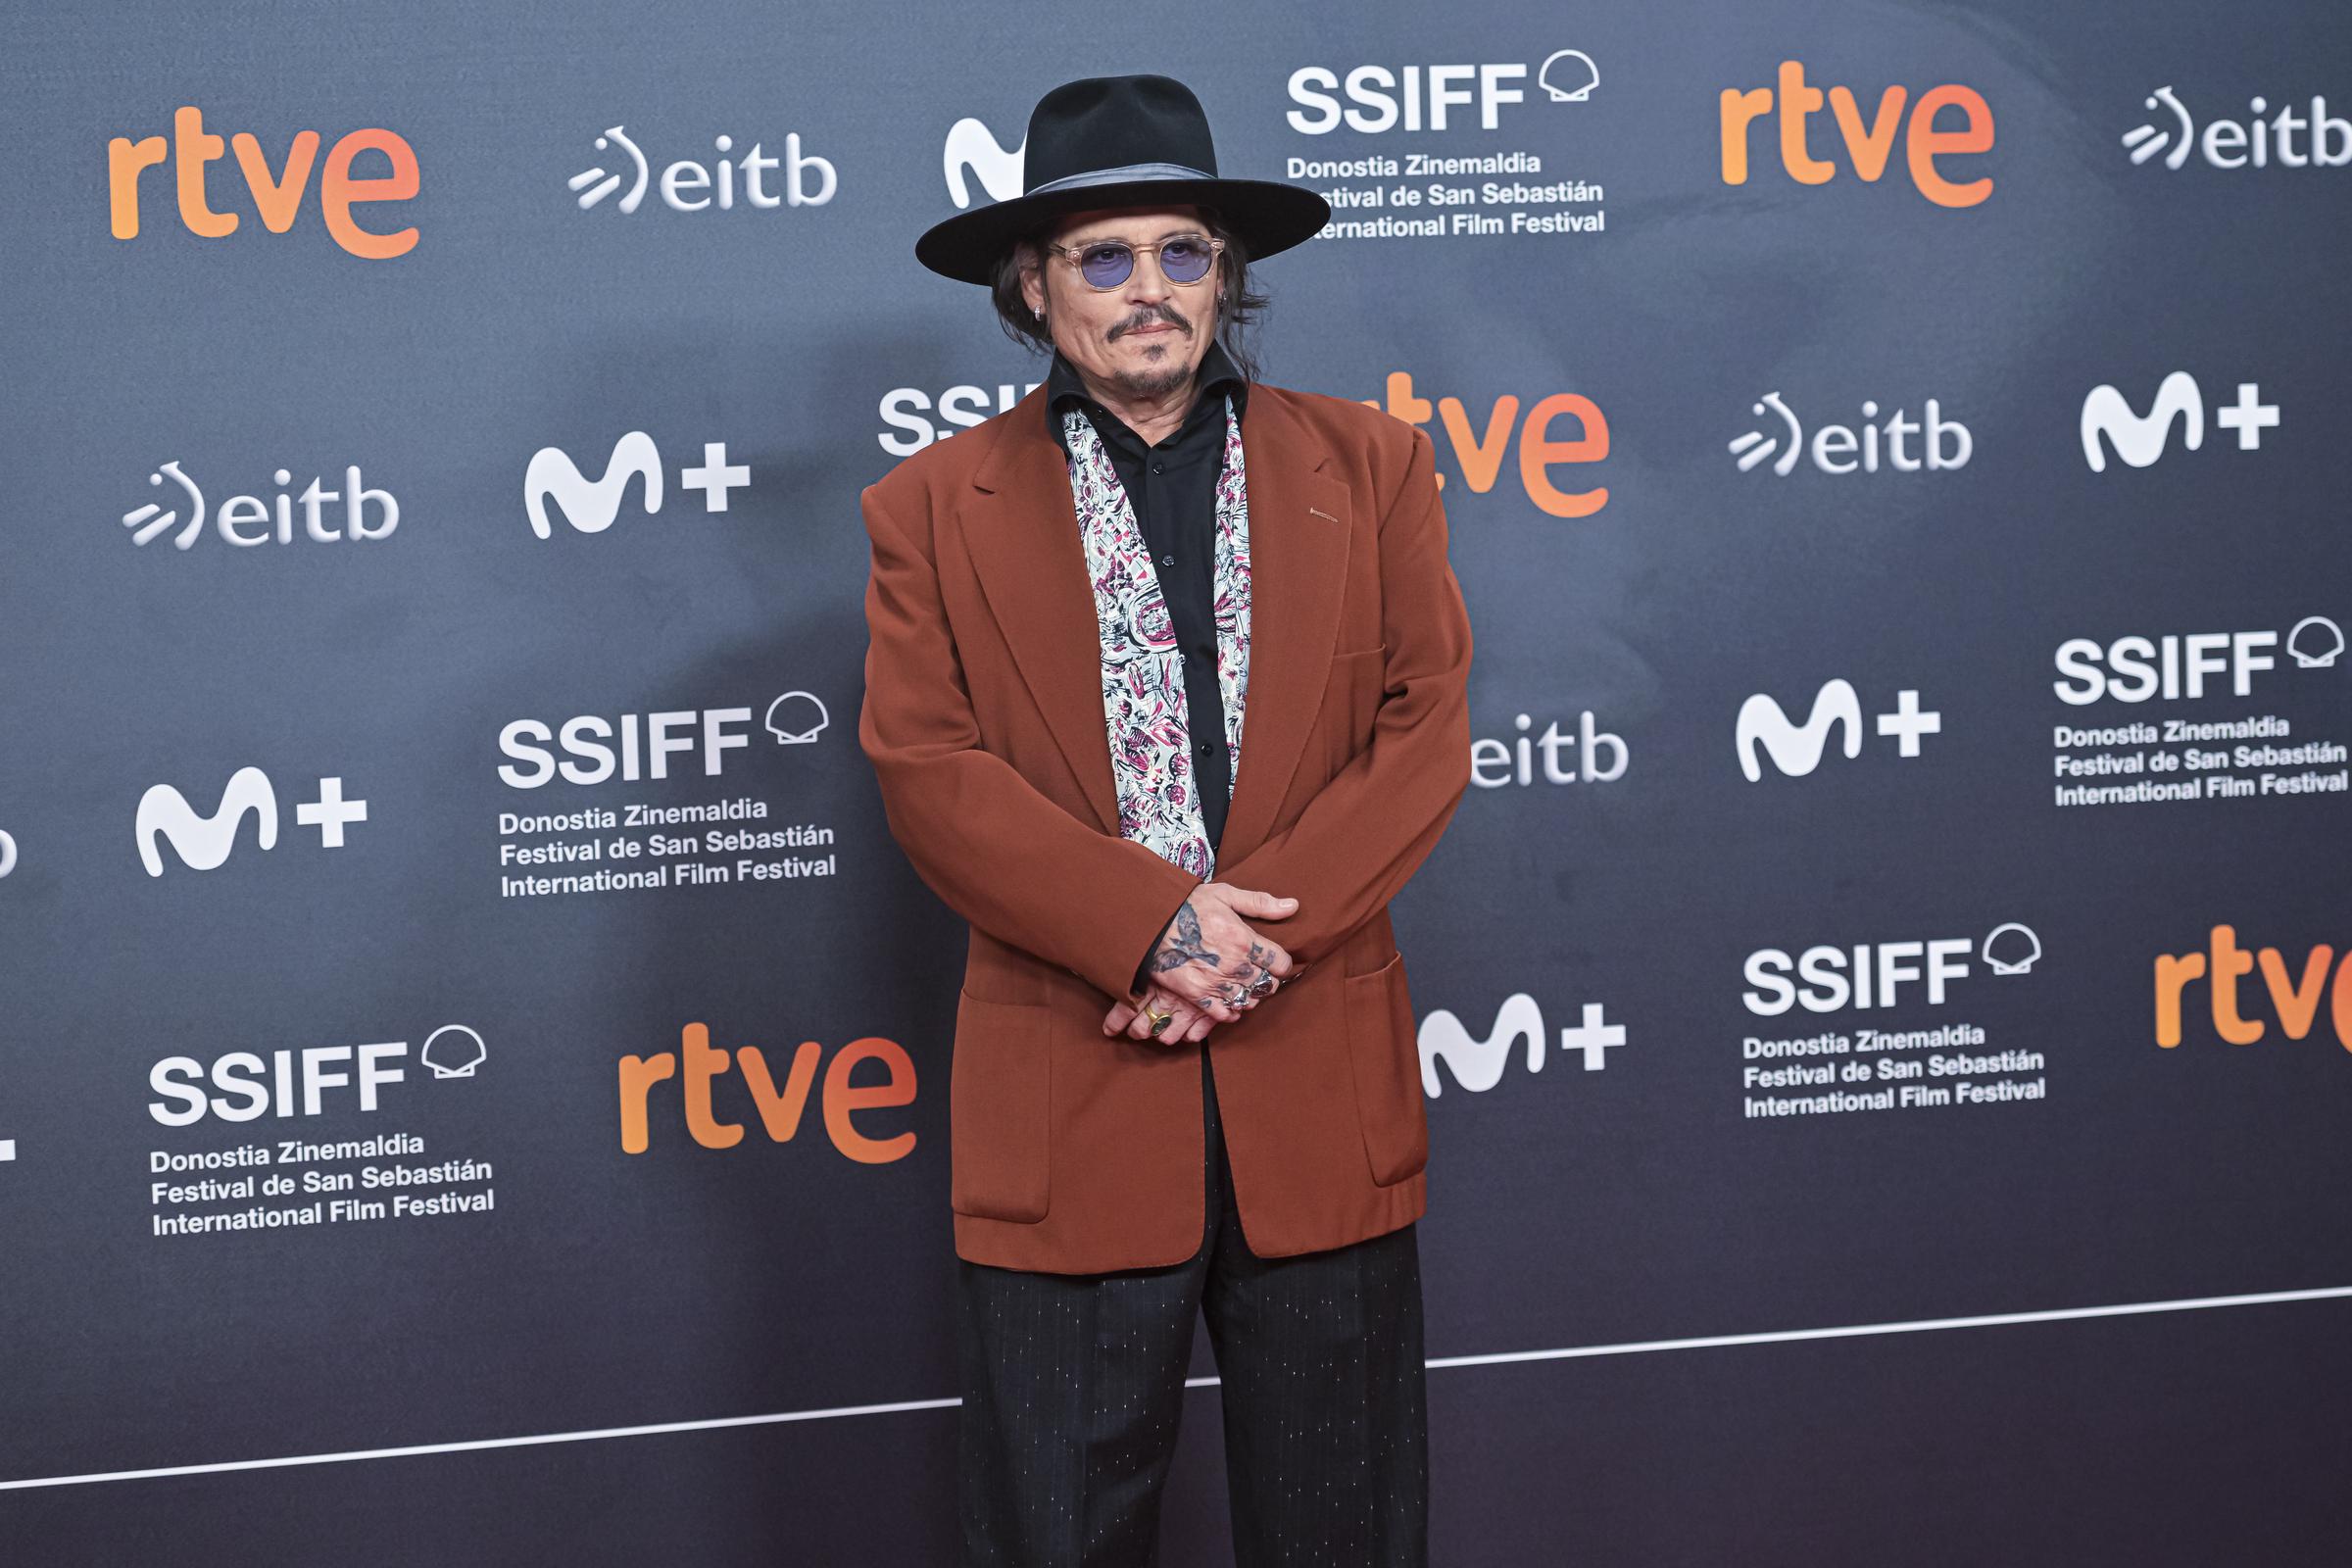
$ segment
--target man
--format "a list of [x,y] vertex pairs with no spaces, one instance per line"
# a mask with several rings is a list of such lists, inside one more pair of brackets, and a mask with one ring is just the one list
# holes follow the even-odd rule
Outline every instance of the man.
[[1241,1563],[1419,1564],[1425,1561],[1426,1456],[1418,1253],[1427,1144],[1413,1014],[1387,906],[1439,839],[1468,783],[1468,619],[1449,565],[1430,437],[1359,403],[1255,383],[1237,329],[1254,308],[1247,264],[1307,240],[1329,220],[1323,199],[1297,186],[1218,177],[1205,115],[1190,90],[1162,75],[1075,80],[1046,94],[1029,120],[1024,194],[940,222],[915,247],[934,271],[990,287],[1007,327],[1055,353],[1047,382],[1006,412],[908,459],[861,497],[872,549],[862,746],[875,766],[891,829],[922,877],[972,928],[956,1019],[950,1117],[962,1378],[960,1508],[969,1564],[1138,1565],[1155,1562],[1159,1488],[1173,1451],[1196,1313],[1205,1313],[1221,1376],[1234,1536]]

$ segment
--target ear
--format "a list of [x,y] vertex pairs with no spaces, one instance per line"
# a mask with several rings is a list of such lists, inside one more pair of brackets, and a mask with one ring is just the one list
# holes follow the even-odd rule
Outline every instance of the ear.
[[1025,302],[1034,316],[1042,319],[1047,301],[1043,270],[1032,252],[1024,247],[1020,270],[1021,290]]

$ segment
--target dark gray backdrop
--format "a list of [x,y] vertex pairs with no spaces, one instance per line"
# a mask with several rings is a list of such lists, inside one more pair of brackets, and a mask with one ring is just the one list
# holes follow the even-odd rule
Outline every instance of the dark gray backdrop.
[[[1574,232],[1326,237],[1269,263],[1268,379],[1349,398],[1456,397],[1473,441],[1508,430],[1491,490],[1434,411],[1453,557],[1477,627],[1472,724],[1483,742],[1590,723],[1624,746],[1621,777],[1474,789],[1396,916],[1436,1080],[1427,1265],[1438,1562],[2337,1562],[2346,1548],[2344,1110],[2352,1000],[2291,1040],[2259,969],[2239,985],[2260,1041],[2226,1044],[2196,981],[2177,1049],[2157,1043],[2156,959],[2206,951],[2216,925],[2332,985],[2344,925],[2346,675],[2269,646],[2245,692],[2069,705],[2053,691],[2061,643],[2268,631],[2352,612],[2341,509],[2347,168],[2132,163],[2123,141],[2166,86],[2197,122],[2352,92],[2345,24],[2329,6],[1818,6],[790,9],[694,6],[131,9],[20,20],[7,97],[8,505],[0,592],[4,969],[0,1103],[0,1538],[21,1562],[930,1563],[952,1557],[946,1075],[962,929],[905,867],[856,746],[866,551],[856,503],[957,386],[1023,389],[1044,371],[997,333],[980,293],[918,269],[911,238],[953,209],[943,152],[966,116],[1009,147],[1045,87],[1082,74],[1164,70],[1200,92],[1228,172],[1287,178],[1290,161],[1533,154],[1542,172],[1306,176],[1321,190],[1585,181]],[[233,235],[189,232],[166,163],[142,175],[139,236],[109,233],[108,141],[170,134],[181,105],[281,165],[295,132],[395,131],[421,171],[415,199],[355,208],[366,227],[418,229],[406,256],[363,261],[329,236],[315,169],[286,233],[266,229],[231,149],[205,175]],[[1783,60],[1861,100],[1959,83],[1989,106],[1993,147],[1938,166],[1993,189],[1964,209],[1922,196],[1898,128],[1882,177],[1859,180],[1827,107],[1807,134],[1833,178],[1798,183],[1759,119],[1743,184],[1723,178],[1719,94],[1773,85]],[[760,802],[766,818],[659,830],[825,828],[831,843],[612,862],[820,859],[829,875],[514,898],[500,849],[647,838],[648,828],[502,833],[500,816]],[[489,1210],[161,1236],[158,1218],[300,1206],[311,1197],[156,1200],[156,1156],[401,1135],[423,1147],[251,1173],[478,1166],[392,1193],[496,1195]],[[2317,776],[2316,793],[2061,807],[2053,770],[2053,728],[2262,719],[2312,757],[2169,775]],[[1762,1117],[1742,1067],[1932,1059],[1942,1048],[1744,1061],[1744,1038],[1981,1029],[1968,1082],[2040,1084],[2040,1098]],[[160,1122],[157,1064],[254,1054],[303,1051],[396,1043],[376,1109],[330,1082],[315,1114]],[[711,1091],[739,1145],[697,1143],[674,1077],[652,1090],[646,1152],[622,1150],[621,1058],[677,1051],[690,1024],[785,1069],[816,1041],[815,1082],[794,1138],[772,1141],[736,1071]],[[515,788],[511,724],[729,710],[719,770]],[[1758,1016],[1742,1003],[1751,954],[1949,939],[1972,944],[1943,1000]],[[381,540],[258,544],[133,542],[124,514],[185,502],[167,462],[220,503],[363,478],[400,508]],[[1936,405],[1970,433],[1964,466],[1742,472],[1730,450],[1772,392],[1813,430]],[[1488,129],[1474,95],[1442,129],[1295,129],[1295,72],[1522,66]],[[827,161],[827,202],[673,211],[658,179],[721,137]],[[1833,680],[1856,692],[1860,755],[1742,777],[1735,719],[1760,694],[1797,720]],[[2174,370],[2200,389],[2204,443],[2091,471],[2078,421],[2102,383],[2143,413]],[[592,478],[632,430],[659,450],[662,509],[633,480],[600,532],[558,503],[541,540],[520,494],[535,452],[558,447]],[[249,766],[277,802],[275,848],[247,819],[218,866],[137,847],[142,797],[168,784],[204,817]],[[828,1137],[826,1071],[860,1037],[905,1049],[914,1102],[845,1111],[856,1133],[916,1136],[905,1158],[860,1163]],[[1520,483],[1527,410],[1565,393],[1606,418],[1607,455],[1548,472],[1606,505],[1556,517]],[[1205,1561],[1222,1533],[1213,1391],[1192,1405],[1167,1521],[1170,1561]],[[571,175],[631,169],[614,124],[653,161],[643,204],[578,206]],[[335,848],[296,813],[333,776],[368,808]],[[749,473],[720,514],[684,483],[710,442]],[[1940,720],[1910,757],[1874,726],[1907,689]],[[484,1042],[471,1076],[435,1077],[422,1047],[449,1023]],[[777,742],[767,705],[802,690],[830,715],[807,744]],[[1564,48],[1597,68],[1587,99],[1552,102],[1537,71]],[[2027,973],[1991,974],[1979,945],[2006,921],[2039,942]],[[2218,420],[2244,382],[2279,414],[2252,448]],[[2148,760],[2181,745],[2115,739],[2064,754]],[[1482,1073],[1522,1017],[1550,1045]],[[1593,1071],[1559,1033],[1622,1027]]]

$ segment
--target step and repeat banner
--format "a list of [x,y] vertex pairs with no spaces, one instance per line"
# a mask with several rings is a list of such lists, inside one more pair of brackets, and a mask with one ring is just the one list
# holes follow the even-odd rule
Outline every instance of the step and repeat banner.
[[[891,842],[857,736],[864,642],[862,486],[1008,407],[1044,375],[971,289],[914,264],[924,225],[1018,190],[1029,107],[1074,75],[1162,71],[1199,91],[1226,172],[1310,183],[1335,207],[1323,235],[1262,265],[1264,375],[1426,427],[1474,630],[1472,782],[1446,839],[1397,906],[1433,1132],[1427,1268],[1437,1562],[2343,1561],[2352,1189],[2352,669],[2351,394],[2352,24],[2336,6],[1758,4],[1127,9],[867,5],[171,7],[20,17],[1,109],[9,388],[0,605],[0,1556],[12,1563],[949,1563],[956,1551],[947,1087],[963,932]],[[1223,1552],[1214,1389],[1193,1401],[1165,1519],[1174,1563]]]

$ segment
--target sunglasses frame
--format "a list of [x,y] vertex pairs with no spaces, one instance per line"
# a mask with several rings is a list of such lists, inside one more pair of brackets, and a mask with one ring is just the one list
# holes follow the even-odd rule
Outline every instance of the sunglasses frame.
[[[1152,253],[1155,267],[1159,265],[1158,253],[1162,246],[1183,241],[1204,242],[1209,250],[1209,261],[1200,277],[1182,281],[1168,277],[1162,266],[1162,276],[1175,287],[1193,286],[1205,281],[1215,272],[1226,241],[1202,232],[1189,231],[1141,245],[1118,239],[1100,239],[1082,244],[1066,246],[1045,241],[1043,248],[1067,261],[1081,280],[1097,292],[1107,292],[1125,286],[1132,277],[1138,257],[1145,252]],[[1108,284],[1096,284],[1087,274],[1079,259],[1085,252],[1105,246],[1119,247],[1129,252],[1127,270]]]

